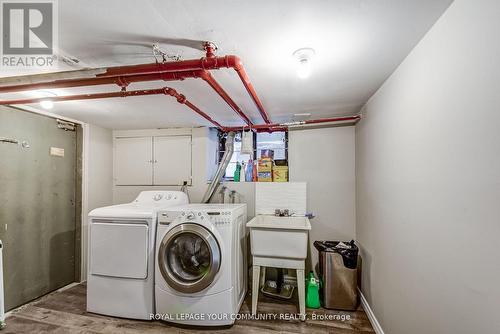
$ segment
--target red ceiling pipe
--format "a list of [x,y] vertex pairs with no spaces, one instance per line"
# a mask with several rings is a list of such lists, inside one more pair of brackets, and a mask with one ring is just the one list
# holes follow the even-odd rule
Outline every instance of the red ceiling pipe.
[[119,66],[106,68],[104,72],[95,76],[97,77],[102,77],[137,74],[147,74],[163,72],[175,72],[201,70],[214,70],[222,68],[233,68],[242,66],[239,57],[233,55],[229,55],[220,57],[210,55],[207,57],[203,57],[200,59],[185,60],[177,61],[172,61],[160,63],[153,63],[133,65]]
[[[283,129],[287,129],[290,127],[295,126],[326,123],[346,122],[350,121],[355,122],[359,121],[362,118],[358,115],[356,116],[352,116],[331,118],[315,119],[295,122],[285,123],[263,124],[255,125],[250,128],[259,131],[266,131],[266,130],[271,132],[276,131],[283,131]],[[240,126],[241,127],[225,127],[226,132],[233,131],[240,131],[244,128]]]
[[[181,80],[186,77],[193,77],[193,71],[217,69],[224,67],[232,67],[232,64],[238,63],[233,59],[237,56],[227,56],[223,57],[215,57],[181,61],[160,63],[155,63],[136,65],[113,67],[103,69],[104,72],[100,74],[93,74],[89,77],[76,78],[65,78],[36,82],[36,75],[17,76],[18,81],[27,81],[21,84],[3,85],[0,86],[0,92],[8,92],[23,91],[37,89],[64,88],[76,87],[88,85],[95,85],[113,83],[118,77],[137,78],[135,81],[157,80],[159,74],[163,74],[168,80]],[[75,72],[73,71],[51,73],[55,76],[58,75],[63,76]],[[209,66],[204,65],[207,58],[210,62]],[[90,68],[89,72],[96,70]],[[82,70],[83,77],[85,70]],[[54,86],[64,84],[64,86]]]
[[113,76],[125,74],[132,74],[136,73],[139,74],[164,72],[190,71],[195,70],[213,70],[223,68],[232,68],[236,71],[242,82],[258,109],[265,123],[270,124],[271,122],[269,116],[265,110],[243,66],[240,58],[234,55],[230,55],[222,57],[216,57],[211,49],[207,48],[207,56],[198,60],[191,60],[172,62],[158,63],[138,65],[127,66],[108,68],[106,72],[96,76]]
[[132,91],[107,92],[105,93],[80,94],[76,95],[56,96],[52,97],[32,98],[19,99],[11,100],[4,100],[0,101],[0,105],[9,105],[26,104],[37,103],[48,100],[53,102],[57,102],[79,100],[99,99],[108,98],[139,96],[151,95],[164,94],[162,87],[161,89],[136,90]]
[[232,66],[231,67],[236,71],[247,91],[253,100],[261,115],[263,119],[266,124],[270,124],[271,122],[269,116],[265,110],[252,84],[251,83],[249,78],[244,68],[240,59],[236,56],[229,56],[233,57],[231,62]]
[[[357,115],[355,116],[350,116],[333,118],[329,118],[317,119],[307,120],[299,122],[300,123],[304,122],[303,123],[304,125],[311,124],[327,123],[332,122],[342,122],[351,121],[356,122],[360,120],[362,116]],[[303,124],[299,124],[297,125],[301,125]]]
[[[115,84],[121,87],[126,87],[130,84],[136,82],[140,82],[162,80],[166,81],[183,80],[187,78],[196,78],[200,77],[204,79],[248,125],[254,125],[251,121],[213,77],[208,71],[203,70],[199,71],[169,72],[143,74],[125,75],[110,77],[103,77],[79,79],[57,80],[51,83],[41,83],[29,84],[22,86],[27,90],[32,90],[48,88],[65,88],[89,86],[111,84]],[[18,90],[16,86],[5,86],[0,88],[0,93],[5,92],[10,92]],[[88,94],[76,95],[84,97]]]
[[245,122],[247,125],[252,126],[253,124],[251,120],[247,116],[227,93],[219,84],[211,74],[209,71],[203,71],[198,72],[199,76],[211,86],[226,102]]
[[125,75],[110,77],[83,78],[81,79],[69,79],[57,80],[50,82],[34,83],[19,85],[0,86],[0,93],[43,89],[64,88],[68,88],[90,86],[111,84],[115,84],[121,87],[137,82],[156,81],[160,80],[167,81],[180,81],[189,78],[198,78],[198,71],[186,71],[184,72],[170,72],[133,75]]
[[184,104],[201,116],[223,131],[225,131],[225,127],[223,126],[193,104],[183,95],[178,93],[176,90],[169,87],[163,87],[165,88],[140,90],[127,91],[111,92],[101,93],[83,94],[62,96],[35,98],[31,98],[12,100],[6,100],[0,101],[0,105],[8,105],[27,104],[36,103],[48,100],[55,102],[78,100],[100,99],[107,98],[138,96],[157,95],[161,94],[168,95],[175,97],[179,103]]
[[225,128],[216,121],[214,120],[207,114],[202,111],[188,100],[186,98],[183,94],[179,94],[176,90],[168,87],[164,87],[165,94],[175,97],[179,103],[187,105],[190,108],[198,114],[206,119],[223,131],[225,131]]
[[[206,57],[198,60],[189,60],[173,62],[156,63],[137,65],[114,67],[107,68],[104,73],[96,75],[93,77],[74,79],[62,79],[43,82],[19,84],[0,86],[0,93],[42,89],[79,87],[108,84],[118,84],[119,80],[122,79],[130,83],[143,81],[166,80],[164,81],[182,80],[186,78],[195,78],[201,71],[206,69],[201,65]],[[223,66],[219,61],[213,69],[227,66]],[[213,58],[223,59],[235,56],[227,56],[225,57],[212,57]],[[224,65],[232,64],[231,62]]]
[[281,132],[288,131],[288,128],[286,127],[272,127],[274,128],[262,129],[256,129],[255,132],[265,132],[269,133],[274,132]]
[[[31,83],[11,85],[0,87],[0,92],[9,92],[39,89],[62,88],[76,87],[115,83],[123,87],[123,83],[119,82],[118,78],[123,79],[127,82],[148,81],[159,80],[153,75],[161,73],[174,73],[173,75],[165,74],[163,80],[181,80],[187,77],[179,72],[185,72],[207,70],[213,70],[223,68],[232,68],[236,70],[246,89],[256,105],[261,115],[266,123],[270,123],[269,117],[255,91],[244,69],[240,58],[233,55],[218,57],[214,56],[214,48],[209,43],[205,44],[206,56],[200,59],[135,65],[112,67],[104,69],[104,73],[98,74],[93,77],[82,79],[69,79],[55,80],[39,83]],[[109,78],[108,80],[98,80],[98,79]],[[135,81],[133,81],[130,76],[134,76]]]

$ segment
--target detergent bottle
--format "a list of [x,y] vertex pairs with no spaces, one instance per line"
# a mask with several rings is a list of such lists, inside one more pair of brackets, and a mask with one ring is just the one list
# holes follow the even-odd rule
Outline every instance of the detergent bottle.
[[319,291],[319,286],[318,282],[315,277],[313,271],[310,271],[309,276],[307,279],[306,284],[306,307],[315,309],[320,308]]
[[257,161],[254,161],[252,170],[252,180],[253,182],[257,182],[258,180],[258,174],[257,165]]
[[234,182],[238,182],[240,181],[241,169],[241,164],[238,162],[237,161],[236,168],[234,174],[234,179],[233,177]]
[[241,165],[240,173],[240,177],[239,182],[246,182],[246,178],[245,176],[246,170],[246,166],[245,162],[242,162]]
[[253,170],[253,160],[251,159],[249,159],[247,165],[245,173],[245,177],[247,182],[252,182],[253,180],[252,174]]

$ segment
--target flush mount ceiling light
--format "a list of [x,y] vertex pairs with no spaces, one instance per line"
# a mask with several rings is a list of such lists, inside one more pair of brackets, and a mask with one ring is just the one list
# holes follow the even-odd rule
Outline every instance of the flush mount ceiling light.
[[44,109],[52,109],[53,107],[53,102],[50,100],[43,100],[40,102],[40,106]]
[[54,93],[49,91],[40,91],[36,94],[41,98],[47,98],[41,101],[40,102],[40,106],[44,109],[48,110],[53,108],[54,105],[52,100],[50,99],[58,95]]
[[297,60],[298,63],[297,68],[297,76],[302,79],[308,78],[310,76],[311,72],[311,60],[315,54],[315,53],[314,49],[310,48],[300,48],[293,53],[293,55]]

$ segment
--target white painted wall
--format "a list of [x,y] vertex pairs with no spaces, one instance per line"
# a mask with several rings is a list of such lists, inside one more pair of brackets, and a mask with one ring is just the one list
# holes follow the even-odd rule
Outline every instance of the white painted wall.
[[82,280],[86,279],[87,260],[88,220],[87,216],[90,211],[98,207],[107,206],[112,204],[112,149],[113,139],[111,130],[90,124],[85,124],[84,128],[84,204],[83,208],[84,213],[82,223]]
[[[217,131],[206,127],[200,127],[198,128],[184,128],[162,129],[128,130],[113,131],[113,136],[148,136],[189,134],[192,135],[192,184],[189,188],[190,199],[192,203],[200,203],[208,185],[208,181],[213,177],[217,164],[217,152],[218,144]],[[180,186],[122,186],[112,185],[113,193],[113,204],[128,203],[135,199],[139,192],[146,190],[153,190],[157,189],[166,190],[180,190]]]
[[[252,219],[255,215],[255,182],[224,182],[222,185],[228,189],[225,192],[225,201],[228,203],[232,203],[229,195],[233,190],[235,193],[235,203],[247,203],[247,216],[248,220]],[[218,203],[222,202],[220,192],[222,189],[220,186],[219,188],[210,202]]]
[[355,238],[355,131],[353,126],[347,126],[289,131],[289,165],[290,181],[307,181],[308,201],[308,210],[316,216],[311,221],[312,228],[310,232],[310,255],[311,266],[315,266],[318,260],[317,251],[313,246],[314,240],[350,240]]
[[357,238],[362,247],[364,259],[362,290],[386,334],[437,333],[441,334],[500,333],[500,318],[498,314],[500,303],[500,252],[497,244],[500,233],[500,115],[499,111],[500,101],[500,2],[496,0],[456,0],[394,73],[366,105],[363,118],[356,128],[357,202]]

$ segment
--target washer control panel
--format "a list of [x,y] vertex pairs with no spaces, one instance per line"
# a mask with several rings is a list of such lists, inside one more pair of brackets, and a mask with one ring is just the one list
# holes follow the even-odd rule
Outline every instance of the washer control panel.
[[193,221],[198,219],[203,220],[207,219],[211,222],[217,226],[231,223],[231,211],[185,211],[181,212],[163,211],[158,211],[158,223],[164,225],[168,225],[176,220],[176,219],[184,221]]
[[211,221],[216,225],[230,224],[231,220],[231,212],[227,211],[207,211],[206,213]]

